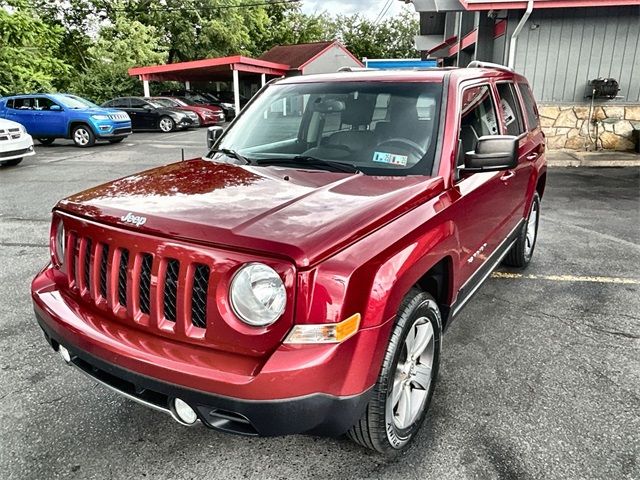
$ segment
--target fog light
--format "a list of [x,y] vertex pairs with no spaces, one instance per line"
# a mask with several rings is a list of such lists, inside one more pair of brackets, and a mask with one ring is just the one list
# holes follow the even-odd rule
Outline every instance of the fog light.
[[70,353],[64,346],[60,345],[59,344],[58,352],[59,354],[66,363],[71,363],[71,357]]
[[180,422],[188,425],[192,425],[197,421],[198,417],[194,409],[181,399],[177,398],[173,401],[175,415]]

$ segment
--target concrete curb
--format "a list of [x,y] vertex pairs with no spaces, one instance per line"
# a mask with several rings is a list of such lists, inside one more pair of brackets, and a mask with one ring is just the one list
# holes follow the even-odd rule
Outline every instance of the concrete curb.
[[602,151],[592,152],[588,152],[565,150],[548,150],[546,154],[548,167],[585,167],[590,168],[614,167],[618,168],[623,167],[640,167],[640,154],[628,152]]

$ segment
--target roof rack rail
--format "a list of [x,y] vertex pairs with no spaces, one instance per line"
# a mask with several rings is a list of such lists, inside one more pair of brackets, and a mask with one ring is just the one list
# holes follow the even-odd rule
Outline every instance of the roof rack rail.
[[503,70],[511,72],[514,72],[514,70],[504,65],[499,64],[495,63],[479,61],[471,61],[467,66],[467,68],[491,68]]
[[380,69],[364,67],[359,67],[343,66],[338,69],[337,72],[355,72],[372,71],[376,71]]

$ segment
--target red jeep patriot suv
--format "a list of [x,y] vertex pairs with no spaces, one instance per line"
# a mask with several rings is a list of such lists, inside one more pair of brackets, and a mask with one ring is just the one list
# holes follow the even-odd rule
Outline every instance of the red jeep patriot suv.
[[68,363],[126,397],[168,414],[185,426],[201,422],[208,427],[244,435],[347,434],[357,443],[387,454],[407,447],[425,418],[437,377],[443,331],[499,263],[525,268],[534,250],[545,177],[544,143],[532,94],[525,78],[504,68],[476,63],[467,68],[414,71],[368,71],[297,77],[270,82],[226,131],[212,126],[212,148],[205,157],[160,167],[102,185],[62,200],[54,209],[50,238],[51,262],[36,276],[31,287],[36,316],[50,344]]

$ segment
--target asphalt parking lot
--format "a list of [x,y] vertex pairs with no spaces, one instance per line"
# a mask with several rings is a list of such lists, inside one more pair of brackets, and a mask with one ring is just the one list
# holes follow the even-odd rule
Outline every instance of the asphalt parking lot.
[[427,421],[412,448],[397,460],[387,461],[345,440],[300,436],[266,439],[231,436],[197,427],[183,428],[167,417],[126,400],[88,380],[63,364],[45,341],[34,319],[29,293],[30,280],[48,260],[49,211],[58,199],[93,185],[160,164],[180,160],[182,147],[187,159],[205,152],[205,129],[165,135],[154,133],[135,134],[120,145],[103,144],[91,149],[78,149],[60,140],[50,147],[37,147],[37,154],[16,167],[0,169],[0,475],[9,479],[75,478],[79,479],[330,478],[461,479],[599,478],[604,479],[640,478],[640,169],[552,169],[543,201],[540,237],[531,267],[523,274],[502,270],[484,285],[445,335],[440,377]]

